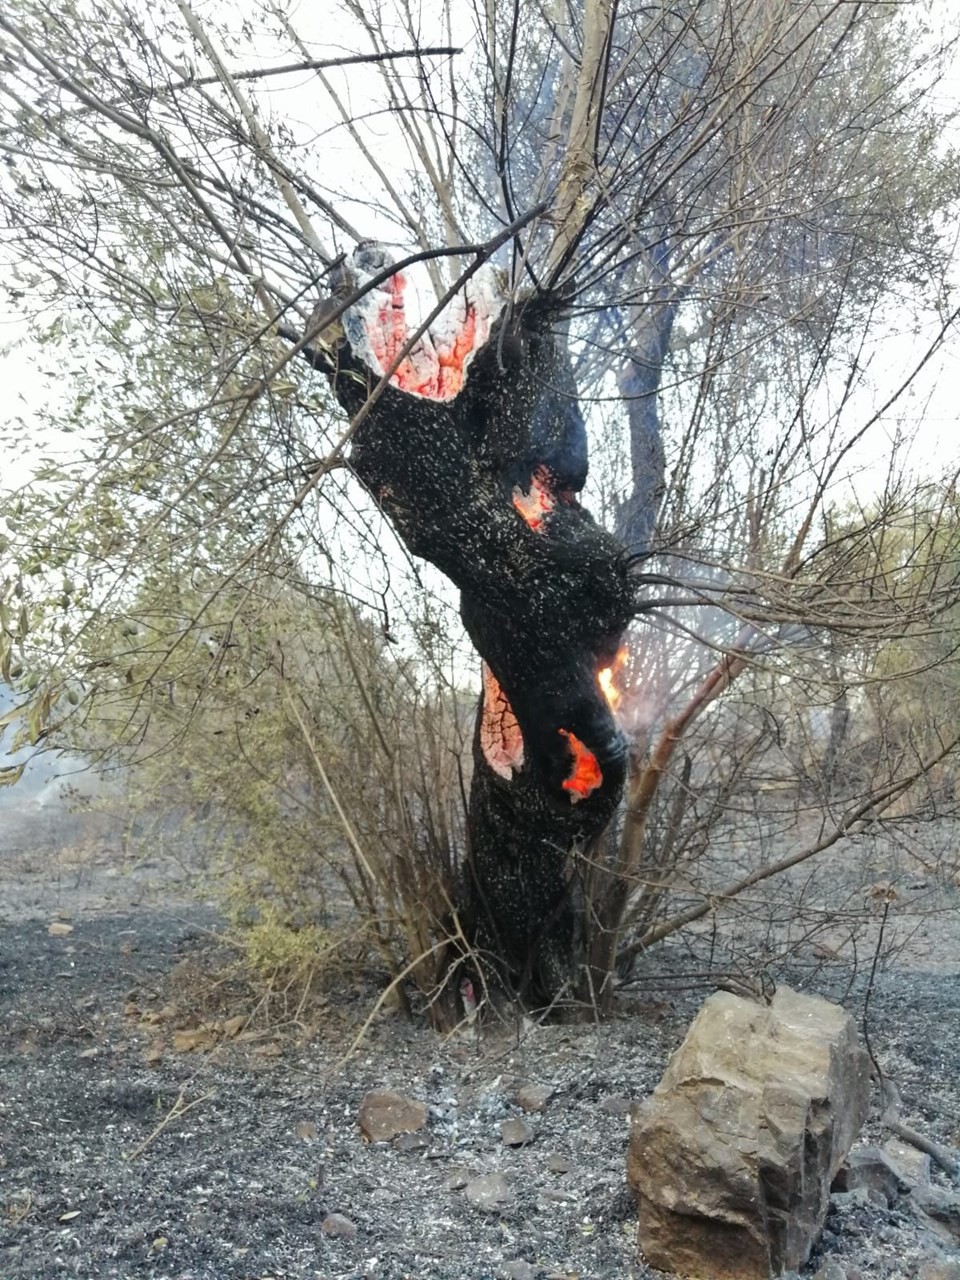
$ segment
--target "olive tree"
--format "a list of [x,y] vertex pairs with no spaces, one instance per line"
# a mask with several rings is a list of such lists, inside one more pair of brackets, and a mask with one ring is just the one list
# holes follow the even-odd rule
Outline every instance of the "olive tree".
[[[52,414],[78,441],[65,463],[44,465],[44,489],[10,499],[3,678],[35,681],[27,713],[33,737],[64,731],[70,692],[87,704],[118,697],[115,657],[105,668],[87,639],[164,584],[191,581],[184,633],[195,634],[227,591],[239,618],[262,576],[323,584],[364,608],[415,650],[427,616],[459,634],[450,596],[425,560],[460,592],[460,621],[486,663],[464,839],[418,950],[456,938],[534,1004],[568,995],[607,1004],[617,963],[769,874],[769,860],[721,886],[695,875],[711,831],[769,739],[770,718],[798,680],[846,689],[838,661],[894,634],[932,628],[955,603],[940,539],[911,574],[885,573],[883,595],[851,591],[848,546],[878,547],[888,520],[917,504],[892,471],[878,506],[840,538],[832,515],[850,459],[890,422],[919,369],[954,325],[944,216],[957,192],[935,88],[952,48],[915,10],[823,0],[718,0],[679,8],[592,0],[561,13],[535,4],[437,7],[426,20],[400,5],[341,4],[351,52],[334,54],[276,4],[207,13],[179,0],[145,14],[124,2],[64,4],[55,11],[20,0],[0,19],[6,75],[0,97],[9,290],[31,315],[46,358],[69,362],[75,395]],[[939,317],[932,335],[882,402],[865,408],[870,344],[904,298]],[[900,780],[887,775],[828,818],[836,838],[901,794]],[[123,675],[133,730],[170,671],[160,657]],[[920,775],[955,748],[952,738],[916,762]],[[737,726],[730,751],[717,745],[726,709]],[[598,476],[582,505],[590,437]],[[429,300],[405,309],[419,271]],[[615,715],[608,682],[630,680]],[[812,858],[829,832],[789,856]],[[678,886],[696,901],[671,910]]]

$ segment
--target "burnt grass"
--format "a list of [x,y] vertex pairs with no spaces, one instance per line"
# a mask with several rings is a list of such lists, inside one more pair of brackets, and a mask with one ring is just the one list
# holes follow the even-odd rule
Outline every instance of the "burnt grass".
[[[636,1212],[624,1180],[629,1104],[650,1092],[709,987],[675,983],[679,956],[665,948],[653,956],[621,1014],[605,1024],[543,1025],[493,1019],[445,1038],[391,1009],[375,1016],[359,1049],[342,1061],[376,999],[376,975],[344,977],[310,1024],[258,1028],[256,1011],[240,1033],[203,1035],[199,975],[214,970],[216,915],[205,907],[145,893],[138,907],[89,897],[69,921],[73,931],[48,932],[57,914],[17,904],[0,912],[0,1278],[159,1277],[202,1280],[362,1280],[510,1280],[651,1278],[657,1275],[636,1256]],[[869,1030],[874,1051],[905,1096],[904,1119],[931,1138],[956,1147],[960,1138],[960,972],[890,967],[871,996]],[[888,1207],[840,1198],[803,1276],[836,1262],[851,1279],[915,1280],[926,1262],[960,1259],[960,1245],[903,1197]],[[430,1117],[423,1133],[389,1143],[364,1143],[357,1122],[358,1105],[367,1090],[390,1088],[427,1103]],[[545,1085],[553,1093],[543,1112],[527,1115],[533,1141],[515,1149],[502,1143],[501,1121],[521,1114],[514,1097],[520,1085]],[[817,970],[814,988],[862,1014],[866,975],[839,964]],[[492,1171],[506,1175],[512,1199],[493,1213],[471,1203],[462,1183]],[[863,1140],[883,1138],[875,1111]]]

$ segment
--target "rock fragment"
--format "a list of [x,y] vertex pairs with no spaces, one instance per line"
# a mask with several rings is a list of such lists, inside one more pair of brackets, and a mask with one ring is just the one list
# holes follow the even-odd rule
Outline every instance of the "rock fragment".
[[941,1237],[960,1240],[960,1196],[932,1185],[921,1185],[912,1188],[910,1199],[936,1226]]
[[526,1146],[534,1140],[535,1134],[534,1130],[525,1120],[518,1118],[512,1118],[502,1122],[500,1127],[502,1140],[505,1146],[518,1147]]
[[960,1280],[960,1263],[946,1260],[938,1261],[925,1262],[920,1269],[918,1280]]
[[491,1173],[474,1178],[467,1183],[464,1194],[469,1202],[475,1207],[485,1212],[498,1212],[512,1205],[514,1198],[513,1191],[502,1173]]
[[884,1150],[875,1146],[865,1146],[852,1149],[834,1178],[833,1189],[839,1192],[849,1192],[861,1187],[879,1194],[888,1206],[893,1204],[899,1196],[910,1189],[910,1185],[902,1172]]
[[535,1280],[535,1272],[533,1266],[525,1260],[512,1260],[502,1264],[498,1270],[498,1280]]
[[835,1261],[828,1261],[819,1268],[814,1277],[814,1280],[848,1280],[847,1272],[845,1268]]
[[539,1113],[545,1110],[553,1094],[553,1090],[546,1086],[527,1084],[519,1088],[515,1096],[516,1104],[524,1111],[528,1113]]
[[599,1103],[599,1108],[605,1113],[615,1117],[625,1117],[631,1113],[632,1103],[630,1099],[621,1095],[610,1095],[603,1098]]
[[415,1132],[425,1126],[427,1121],[427,1107],[423,1103],[392,1091],[371,1091],[366,1094],[361,1102],[358,1114],[358,1122],[365,1140],[372,1142],[389,1141],[401,1134]]
[[897,1139],[891,1139],[884,1143],[882,1150],[894,1164],[904,1179],[912,1185],[925,1185],[930,1182],[931,1156]]
[[344,1215],[337,1213],[331,1213],[324,1218],[321,1224],[321,1230],[329,1237],[351,1240],[357,1236],[357,1227],[351,1220]]
[[470,1179],[469,1172],[466,1168],[456,1167],[449,1171],[444,1180],[444,1186],[446,1190],[451,1191],[461,1190],[466,1187]]
[[835,1004],[780,988],[768,1004],[720,991],[707,1000],[652,1096],[634,1114],[628,1158],[628,1179],[639,1206],[639,1239],[648,1265],[699,1280],[761,1280],[804,1265],[823,1225],[829,1203],[831,1181],[865,1121],[869,1099],[869,1059],[858,1042],[854,1020]]

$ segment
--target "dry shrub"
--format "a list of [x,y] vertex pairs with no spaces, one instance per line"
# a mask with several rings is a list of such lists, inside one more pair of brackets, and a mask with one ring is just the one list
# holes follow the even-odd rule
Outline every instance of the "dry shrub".
[[292,1000],[376,956],[402,992],[407,977],[430,999],[442,984],[463,832],[470,707],[426,660],[398,657],[375,625],[335,595],[288,582],[267,588],[261,579],[253,592],[234,585],[199,601],[180,598],[177,610],[144,616],[131,609],[121,630],[137,651],[130,669],[149,674],[100,693],[85,724],[84,739],[128,764],[126,797],[132,852],[137,856],[161,841],[191,863],[199,888],[224,908],[249,973],[266,989],[288,991]]

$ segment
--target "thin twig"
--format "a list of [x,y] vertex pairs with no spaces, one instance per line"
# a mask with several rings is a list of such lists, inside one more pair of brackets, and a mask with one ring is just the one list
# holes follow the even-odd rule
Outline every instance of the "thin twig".
[[132,1161],[145,1151],[153,1142],[173,1121],[181,1118],[191,1110],[216,1094],[217,1088],[212,1089],[190,1102],[184,1104],[184,1097],[187,1086],[183,1085],[180,1090],[177,1098],[172,1107],[145,1140],[124,1158],[128,1161]]
[[[353,55],[330,59],[307,59],[277,66],[247,71],[229,72],[233,81],[247,81],[282,75],[344,67],[362,64],[380,63],[402,59],[419,59],[432,56],[455,56],[462,52],[462,48],[451,46],[431,46],[431,47]],[[181,83],[168,87],[172,91],[220,83],[220,77],[215,75],[198,78],[185,78]]]

